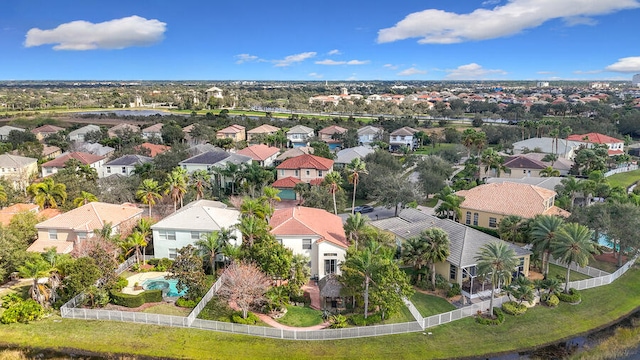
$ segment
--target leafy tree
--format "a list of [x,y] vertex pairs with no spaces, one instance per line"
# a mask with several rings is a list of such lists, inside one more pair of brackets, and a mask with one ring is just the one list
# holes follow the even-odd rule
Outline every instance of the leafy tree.
[[87,290],[91,286],[95,284],[97,280],[101,278],[102,274],[94,259],[89,257],[81,257],[73,261],[65,262],[62,266],[62,273],[65,275],[62,282],[66,300],[69,299],[78,294]]
[[195,300],[200,297],[206,292],[205,277],[202,258],[199,256],[198,251],[193,245],[188,245],[178,250],[178,254],[169,271],[170,275],[166,278],[178,280],[176,287],[179,292],[189,289],[184,297],[188,300]]
[[56,208],[65,202],[67,197],[66,188],[66,184],[56,183],[50,178],[45,178],[42,182],[32,184],[27,187],[27,192],[33,199],[36,204],[43,208]]
[[164,143],[169,144],[181,143],[184,139],[184,133],[181,127],[173,121],[164,124],[161,131],[161,136]]
[[438,156],[430,155],[431,156],[424,157],[423,160],[417,163],[415,171],[418,173],[419,185],[422,191],[426,195],[433,194],[438,192],[446,186],[446,181],[450,178],[453,173],[453,169],[450,163]]
[[233,262],[225,271],[222,275],[221,279],[222,285],[218,292],[219,296],[227,301],[235,303],[242,311],[242,316],[246,319],[249,311],[252,306],[256,306],[266,298],[264,296],[267,291],[270,282],[269,279],[255,264],[247,262]]
[[329,159],[333,159],[336,157],[335,156],[331,151],[329,147],[326,143],[318,141],[310,142],[310,146],[314,149],[313,153],[316,157],[317,156]]
[[535,217],[530,231],[533,242],[534,250],[541,255],[543,272],[545,278],[547,278],[548,274],[549,257],[556,240],[557,231],[563,226],[564,221],[561,217],[550,215],[540,215]]
[[255,241],[254,245],[248,248],[243,247],[245,259],[255,262],[261,269],[264,273],[276,279],[285,279],[290,276],[291,266],[293,259],[293,251],[279,243],[272,234],[268,234],[260,238]]
[[156,200],[162,199],[162,195],[160,193],[161,189],[159,186],[157,181],[150,179],[145,179],[141,184],[136,193],[136,197],[145,204],[149,207],[149,217],[151,217],[151,213],[152,207],[156,204]]
[[492,315],[494,295],[499,283],[502,283],[506,285],[510,284],[513,272],[518,263],[518,260],[514,251],[507,243],[501,242],[492,242],[483,246],[476,257],[478,274],[485,277],[489,277],[492,285],[492,291],[490,301],[489,314]]
[[377,178],[375,182],[375,186],[371,195],[370,196],[381,204],[390,207],[395,207],[395,216],[398,215],[399,208],[416,199],[417,192],[414,183],[407,180],[405,177],[398,173],[391,173],[386,176]]
[[567,272],[565,284],[565,292],[569,293],[570,271],[570,265],[574,263],[579,266],[583,267],[587,266],[591,257],[595,250],[593,241],[591,241],[592,233],[587,227],[576,223],[567,223],[559,229],[555,237],[556,239],[552,249],[552,256],[567,265]]

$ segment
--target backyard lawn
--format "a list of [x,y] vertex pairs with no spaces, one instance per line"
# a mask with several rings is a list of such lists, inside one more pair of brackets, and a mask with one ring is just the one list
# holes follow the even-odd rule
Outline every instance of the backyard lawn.
[[298,306],[287,306],[287,313],[281,318],[276,320],[278,323],[289,326],[296,327],[308,327],[317,325],[322,323],[322,312],[318,310],[312,309],[306,306],[302,307]]
[[187,308],[183,308],[176,306],[172,304],[163,303],[157,305],[151,306],[141,312],[148,313],[177,316],[184,316],[184,317],[188,316],[192,309]]
[[640,180],[640,169],[633,171],[622,173],[612,175],[607,178],[608,183],[613,187],[620,186],[626,189],[634,183]]
[[434,147],[430,145],[421,147],[415,151],[414,150],[414,154],[425,155],[430,155],[444,149],[448,149],[455,148],[457,144],[443,143],[439,143],[441,144],[438,144]]
[[404,323],[409,322],[416,321],[412,314],[410,312],[408,308],[404,305],[403,305],[398,312],[393,314],[381,323],[381,324],[385,324]]
[[427,317],[438,314],[451,311],[457,309],[453,305],[443,298],[419,292],[416,291],[413,296],[411,296],[410,300],[416,307],[420,313],[423,317]]
[[[549,271],[548,278],[557,278],[558,274],[563,280],[566,276],[566,268],[553,264],[549,264]],[[587,279],[591,278],[591,276],[586,275],[576,272],[572,270],[570,274],[570,281],[575,281]]]

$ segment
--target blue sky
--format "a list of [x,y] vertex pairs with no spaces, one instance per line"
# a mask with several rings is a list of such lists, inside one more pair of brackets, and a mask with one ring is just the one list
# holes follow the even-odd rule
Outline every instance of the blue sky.
[[56,79],[65,80],[444,80],[517,80],[596,79],[629,80],[634,73],[640,73],[640,48],[637,41],[637,22],[640,17],[640,0],[510,0],[462,1],[422,0],[353,2],[330,0],[312,3],[298,0],[258,1],[253,0],[237,1],[162,0],[148,1],[6,0],[0,15],[0,80]]

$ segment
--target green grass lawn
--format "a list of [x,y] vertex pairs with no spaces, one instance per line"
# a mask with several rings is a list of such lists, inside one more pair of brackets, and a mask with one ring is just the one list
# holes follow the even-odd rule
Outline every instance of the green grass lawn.
[[[549,271],[548,278],[557,278],[557,275],[561,276],[564,279],[566,276],[566,268],[553,264],[549,264]],[[586,275],[576,272],[572,270],[570,273],[570,281],[577,281],[591,278],[591,276]]]
[[184,316],[184,317],[188,316],[192,309],[187,308],[183,308],[176,306],[173,304],[168,304],[164,303],[160,304],[147,308],[141,312],[148,313],[177,316]]
[[433,147],[431,145],[427,146],[424,146],[415,151],[414,150],[414,154],[426,155],[430,155],[444,149],[454,148],[457,144],[441,143]]
[[15,285],[5,289],[0,289],[0,298],[3,296],[13,293],[17,293],[24,298],[28,298],[29,291],[33,282],[30,280],[28,281],[22,281],[19,283]]
[[322,312],[318,310],[312,309],[308,307],[292,306],[287,306],[287,313],[281,318],[276,320],[277,322],[287,326],[300,327],[308,327],[320,324],[322,323]]
[[636,268],[609,285],[582,291],[582,303],[578,305],[561,304],[555,309],[538,306],[517,317],[507,316],[505,322],[499,326],[485,326],[476,324],[474,318],[467,318],[429,329],[430,335],[426,335],[421,332],[387,336],[333,341],[286,341],[198,330],[105,321],[90,321],[65,319],[55,316],[29,324],[0,325],[0,345],[9,346],[59,349],[70,348],[107,354],[129,354],[141,356],[169,358],[241,358],[245,359],[282,358],[371,358],[436,359],[456,357],[474,357],[529,348],[561,340],[610,323],[630,313],[640,306],[640,271]]
[[381,324],[388,324],[403,323],[416,321],[415,319],[409,310],[405,305],[403,305],[398,312],[393,314],[383,321]]
[[411,296],[410,300],[418,310],[423,317],[427,317],[438,314],[451,311],[457,309],[445,299],[435,296],[422,293],[417,291]]
[[433,208],[437,205],[438,199],[434,198],[428,198],[424,203],[423,205],[428,207]]
[[605,261],[600,261],[596,259],[591,259],[589,262],[589,266],[593,268],[599,269],[607,272],[612,273],[618,270],[619,269],[617,265],[617,264]]
[[625,189],[630,186],[634,183],[640,180],[640,169],[632,171],[623,173],[615,174],[607,178],[608,183],[613,187],[618,186],[625,188]]

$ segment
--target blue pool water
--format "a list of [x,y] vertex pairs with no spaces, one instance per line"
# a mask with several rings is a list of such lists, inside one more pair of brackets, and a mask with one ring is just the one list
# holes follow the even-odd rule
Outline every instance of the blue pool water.
[[163,291],[163,296],[172,297],[179,297],[185,295],[186,291],[179,292],[177,289],[177,279],[164,279],[162,276],[161,278],[151,279],[145,280],[142,285],[145,290],[155,290],[159,289]]

